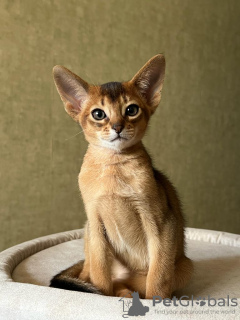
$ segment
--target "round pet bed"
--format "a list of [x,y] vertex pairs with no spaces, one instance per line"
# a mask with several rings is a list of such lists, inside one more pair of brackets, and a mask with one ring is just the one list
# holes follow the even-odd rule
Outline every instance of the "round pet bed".
[[[0,253],[0,320],[7,320],[48,320],[111,319],[134,318],[127,315],[131,300],[63,290],[48,287],[51,278],[60,271],[84,258],[83,251],[83,230],[81,229],[47,236],[32,240],[15,246]],[[187,228],[185,232],[187,254],[194,262],[195,271],[192,279],[188,286],[174,294],[179,300],[183,295],[182,304],[173,305],[167,306],[161,302],[154,305],[152,300],[141,300],[142,304],[150,308],[145,316],[135,318],[141,319],[233,319],[240,318],[240,270],[240,236],[228,233],[199,229]]]

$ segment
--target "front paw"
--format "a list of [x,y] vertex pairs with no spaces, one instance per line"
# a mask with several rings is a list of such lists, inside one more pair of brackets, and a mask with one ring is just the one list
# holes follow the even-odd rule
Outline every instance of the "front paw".
[[109,296],[113,296],[113,284],[110,282],[104,280],[106,279],[98,279],[97,281],[92,280],[92,282],[104,295]]
[[157,292],[147,292],[145,298],[146,299],[150,299],[152,300],[154,296],[159,296],[163,299],[162,300],[167,298],[171,299],[172,298],[172,294],[170,293],[162,293],[159,291]]
[[146,294],[145,299],[153,299],[154,296],[159,296],[163,299],[170,298],[171,300],[172,294],[172,290],[169,288],[164,288],[153,286],[150,287],[146,289]]
[[101,293],[102,291],[104,295],[109,296],[113,296],[113,287],[111,286],[107,286],[109,287],[103,286],[105,287],[101,288]]
[[123,290],[119,290],[115,292],[114,291],[114,296],[128,298],[132,298],[131,291],[130,293],[129,289],[121,289]]

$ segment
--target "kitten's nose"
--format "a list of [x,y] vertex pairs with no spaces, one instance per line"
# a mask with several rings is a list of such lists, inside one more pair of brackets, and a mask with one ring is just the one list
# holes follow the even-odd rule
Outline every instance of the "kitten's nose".
[[121,130],[122,131],[124,126],[118,123],[117,123],[113,125],[112,128],[113,130],[114,128],[115,132],[119,134],[120,132],[121,134]]

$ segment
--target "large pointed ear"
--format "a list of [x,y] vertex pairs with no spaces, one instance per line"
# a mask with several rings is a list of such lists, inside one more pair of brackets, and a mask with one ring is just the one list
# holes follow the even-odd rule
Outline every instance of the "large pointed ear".
[[53,68],[53,75],[56,87],[63,102],[65,106],[65,109],[70,116],[76,121],[78,121],[78,116],[81,111],[84,102],[87,98],[89,86],[87,82],[86,82],[66,68],[58,65]]
[[157,107],[160,101],[161,97],[161,91],[163,86],[165,71],[165,59],[162,54],[158,54],[149,60],[132,79],[131,81],[138,91],[143,98],[144,98],[151,109],[152,114]]

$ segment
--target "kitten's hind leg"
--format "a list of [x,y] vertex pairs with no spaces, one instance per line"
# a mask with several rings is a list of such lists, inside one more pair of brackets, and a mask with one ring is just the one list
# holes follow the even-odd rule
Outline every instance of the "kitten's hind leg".
[[188,258],[186,256],[182,256],[177,262],[175,266],[175,276],[174,287],[173,291],[175,291],[184,287],[189,281],[192,275],[194,270],[192,261]]
[[99,294],[102,294],[94,285],[87,281],[82,280],[81,277],[81,271],[83,271],[84,267],[84,259],[76,264],[61,272],[55,276],[53,278],[50,283],[50,287],[53,287],[68,290],[84,292]]

